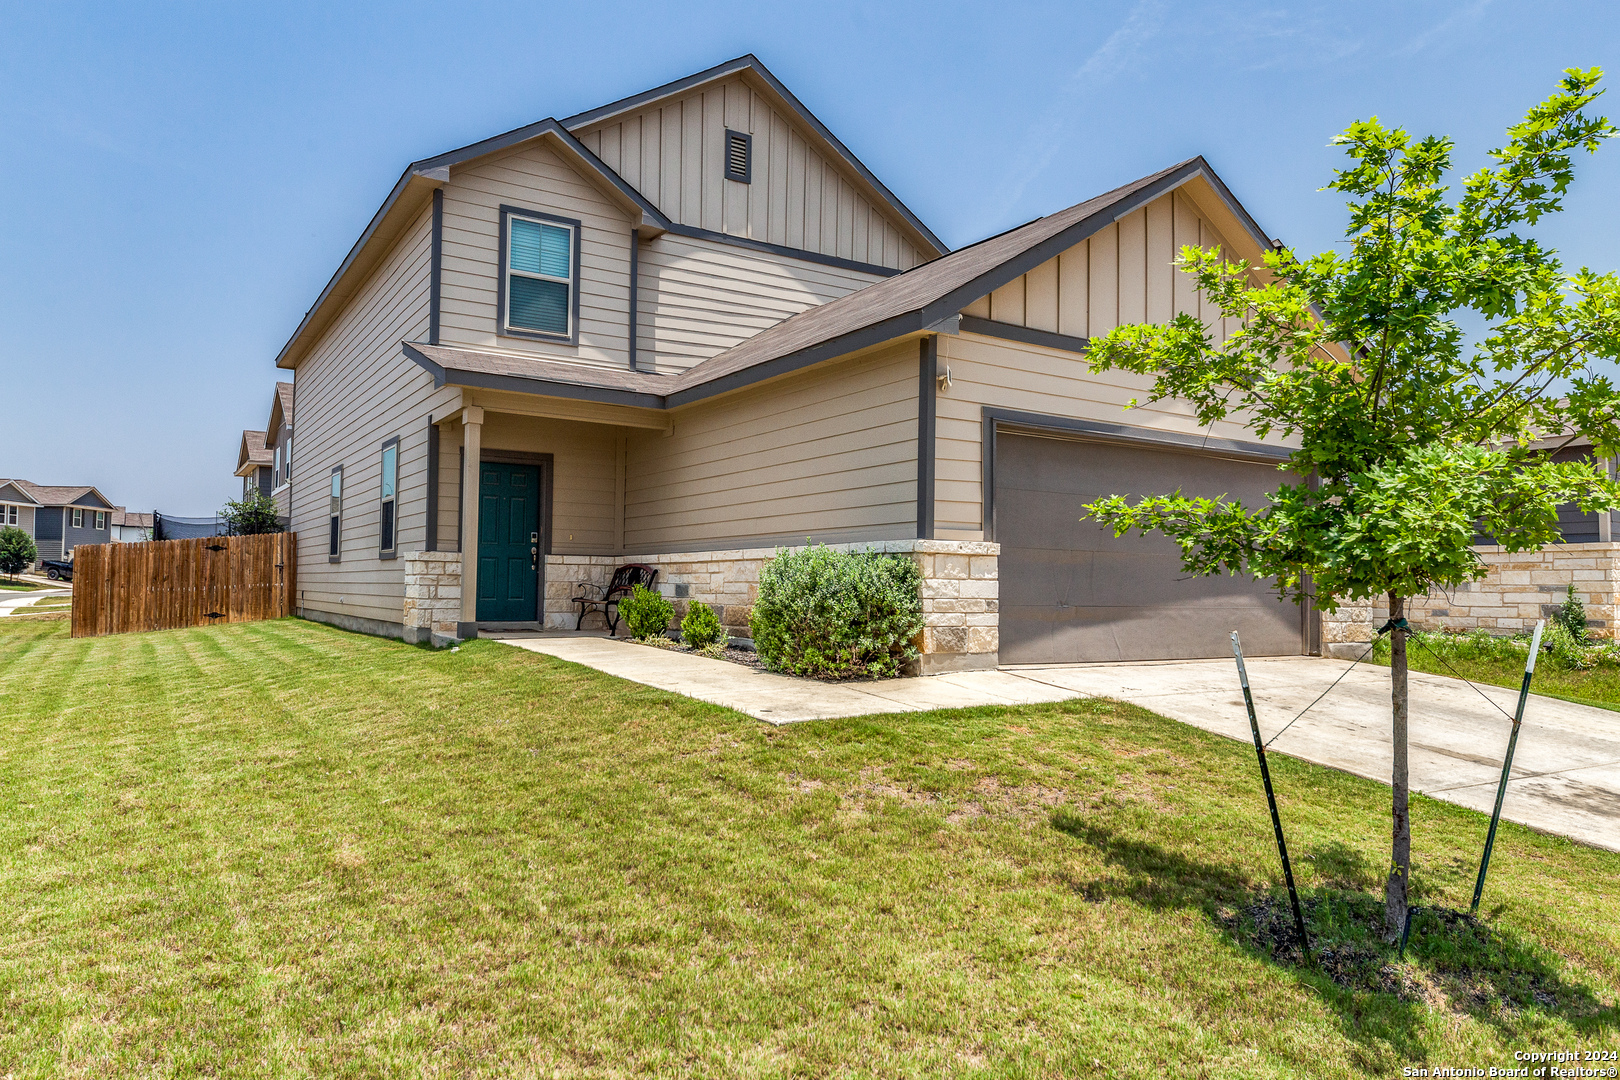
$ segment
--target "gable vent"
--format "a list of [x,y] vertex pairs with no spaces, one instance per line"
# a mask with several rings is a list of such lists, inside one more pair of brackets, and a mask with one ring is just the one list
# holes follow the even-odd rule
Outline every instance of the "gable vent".
[[726,133],[725,179],[745,183],[751,183],[751,135],[727,129]]

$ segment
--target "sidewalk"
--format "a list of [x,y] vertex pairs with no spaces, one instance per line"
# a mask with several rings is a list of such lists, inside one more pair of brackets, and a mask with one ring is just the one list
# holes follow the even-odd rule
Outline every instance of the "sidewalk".
[[0,593],[0,618],[19,613],[17,609],[29,607],[44,597],[69,597],[73,594],[71,588],[53,588],[19,593]]
[[[826,683],[766,673],[730,663],[593,635],[526,632],[495,635],[495,640],[733,709],[770,723],[968,707],[1033,704],[1089,696],[1119,699],[1223,736],[1249,743],[1249,723],[1231,660],[1022,667],[876,682]],[[1510,820],[1611,850],[1620,850],[1620,713],[1533,695],[1527,709],[1503,813]],[[1488,813],[1493,803],[1511,721],[1480,696],[1480,692],[1511,714],[1517,693],[1497,687],[1471,688],[1458,680],[1416,672],[1411,674],[1410,763],[1412,790]],[[1388,671],[1363,664],[1275,741],[1274,750],[1388,784],[1392,759]],[[1350,662],[1326,658],[1290,657],[1250,659],[1248,666],[1262,733],[1269,739],[1344,672]]]

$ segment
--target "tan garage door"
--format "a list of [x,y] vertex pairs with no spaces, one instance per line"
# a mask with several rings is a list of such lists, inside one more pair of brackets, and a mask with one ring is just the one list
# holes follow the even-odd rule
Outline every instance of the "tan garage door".
[[1180,488],[1186,495],[1227,495],[1253,507],[1282,479],[1270,464],[1125,444],[1049,438],[1000,432],[995,441],[995,535],[1000,544],[1000,660],[1005,664],[1201,658],[1230,655],[1229,632],[1239,630],[1247,655],[1299,654],[1305,645],[1305,615],[1292,601],[1279,601],[1268,583],[1230,575],[1195,579],[1183,572],[1177,545],[1161,535],[1116,537],[1092,521],[1080,521],[1084,504],[1103,496],[1165,494]]

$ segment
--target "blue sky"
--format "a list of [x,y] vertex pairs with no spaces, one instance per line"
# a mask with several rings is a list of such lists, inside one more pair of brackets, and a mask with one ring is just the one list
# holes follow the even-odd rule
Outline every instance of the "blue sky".
[[[1605,3],[1138,3],[976,4],[836,2],[782,6],[751,3],[2,5],[7,55],[0,69],[0,254],[0,473],[47,483],[91,483],[130,508],[207,514],[240,489],[232,475],[241,428],[263,426],[276,376],[273,358],[407,163],[547,116],[563,117],[753,51],[946,242],[956,247],[1202,152],[1266,229],[1303,251],[1332,246],[1343,228],[1340,200],[1319,190],[1339,158],[1327,141],[1350,121],[1374,114],[1415,131],[1454,134],[1468,169],[1568,65],[1620,67],[1620,15]],[[1542,228],[1570,263],[1608,270],[1620,263],[1620,144],[1583,163],[1566,215]]]

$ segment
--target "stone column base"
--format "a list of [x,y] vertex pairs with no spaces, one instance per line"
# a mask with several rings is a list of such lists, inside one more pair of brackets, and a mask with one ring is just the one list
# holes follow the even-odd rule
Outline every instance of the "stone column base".
[[435,647],[445,647],[470,637],[476,637],[476,629],[464,634],[466,624],[460,623],[461,603],[461,554],[456,552],[408,552],[403,555],[405,566],[405,595],[403,609],[404,640],[414,644],[430,644]]

